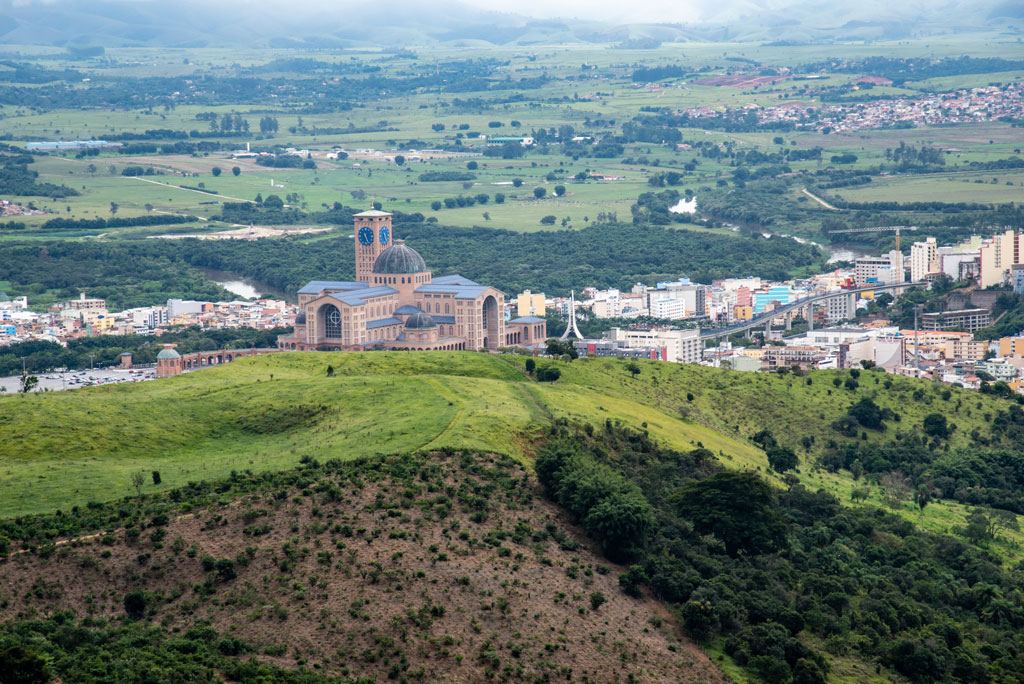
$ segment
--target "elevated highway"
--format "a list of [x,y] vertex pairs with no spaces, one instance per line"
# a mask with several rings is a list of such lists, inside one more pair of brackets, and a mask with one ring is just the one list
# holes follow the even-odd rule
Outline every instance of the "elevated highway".
[[[906,282],[895,284],[874,286],[845,290],[814,295],[796,300],[769,312],[755,317],[747,321],[742,321],[726,327],[701,331],[700,340],[712,340],[760,327],[770,329],[771,323],[774,319],[784,316],[788,317],[803,308],[812,306],[817,303],[839,297],[849,297],[855,301],[858,295],[862,293],[892,290],[903,290],[916,286],[927,285],[923,282]],[[813,325],[812,317],[807,316],[808,323]]]

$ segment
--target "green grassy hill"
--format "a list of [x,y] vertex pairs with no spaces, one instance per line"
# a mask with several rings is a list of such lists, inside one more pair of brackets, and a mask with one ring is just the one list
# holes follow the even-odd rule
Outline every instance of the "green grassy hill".
[[[822,370],[803,377],[740,373],[696,366],[639,361],[640,373],[633,378],[621,360],[593,359],[559,365],[563,376],[555,383],[536,383],[526,375],[522,357],[437,352],[420,354],[386,353],[281,354],[235,361],[231,365],[153,382],[0,399],[0,517],[42,512],[132,495],[131,473],[146,472],[144,491],[160,491],[245,470],[260,471],[290,468],[304,458],[341,459],[451,447],[501,453],[528,462],[536,439],[555,417],[599,425],[609,420],[645,431],[668,447],[688,451],[702,444],[729,467],[769,472],[765,452],[749,438],[767,428],[781,445],[793,448],[801,456],[800,481],[809,487],[826,489],[846,502],[858,486],[848,471],[830,472],[814,465],[830,443],[884,445],[920,432],[925,416],[940,411],[958,426],[941,450],[971,446],[971,431],[988,434],[992,419],[1007,402],[977,393],[873,372],[862,372],[855,392],[832,382],[849,374]],[[859,430],[854,437],[842,437],[830,426],[864,395],[900,415],[885,431]],[[920,511],[907,500],[899,511],[930,531],[949,532],[964,523],[969,507],[945,499]],[[1019,560],[1024,536],[1011,531],[995,545],[1003,556]],[[867,503],[883,502],[881,487],[866,487]],[[160,471],[161,485],[152,486],[149,471]]]

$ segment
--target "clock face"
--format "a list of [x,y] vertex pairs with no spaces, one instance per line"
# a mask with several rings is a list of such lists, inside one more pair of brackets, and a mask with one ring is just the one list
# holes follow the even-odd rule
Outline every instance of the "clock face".
[[389,228],[385,227],[380,230],[380,242],[382,246],[386,246],[389,242],[390,237]]
[[371,245],[374,239],[373,232],[369,227],[364,226],[359,230],[358,235],[359,240],[362,245],[367,246]]

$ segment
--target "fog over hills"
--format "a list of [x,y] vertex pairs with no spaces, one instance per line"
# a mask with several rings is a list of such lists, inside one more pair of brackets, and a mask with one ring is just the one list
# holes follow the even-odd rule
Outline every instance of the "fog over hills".
[[169,4],[160,0],[0,0],[0,43],[13,44],[198,47],[223,45],[339,47],[365,45],[411,46],[438,43],[546,44],[572,42],[616,42],[632,38],[651,38],[662,41],[713,40],[808,41],[895,39],[987,28],[1019,32],[1024,18],[1024,3],[1014,0],[909,0],[898,3],[876,0],[853,3],[825,3],[820,0],[650,0],[624,8],[620,2],[571,0],[555,4],[532,0],[502,6],[487,0],[432,0],[426,3],[407,0],[362,1],[304,0],[282,3],[265,0],[183,0]]

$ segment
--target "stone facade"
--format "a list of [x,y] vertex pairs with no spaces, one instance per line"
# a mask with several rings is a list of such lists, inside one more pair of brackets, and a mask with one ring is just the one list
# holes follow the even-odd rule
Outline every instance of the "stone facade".
[[[294,333],[278,338],[278,348],[282,350],[355,350],[371,348],[422,350],[433,349],[460,350],[495,349],[508,343],[504,318],[504,293],[457,275],[434,278],[419,254],[392,235],[391,214],[374,210],[355,215],[356,281],[312,281],[298,291],[300,312],[296,320]],[[537,326],[517,325],[518,338],[527,332],[532,338],[540,331]]]

